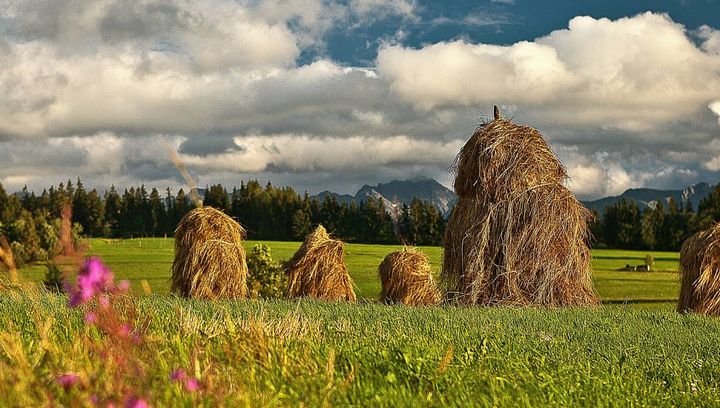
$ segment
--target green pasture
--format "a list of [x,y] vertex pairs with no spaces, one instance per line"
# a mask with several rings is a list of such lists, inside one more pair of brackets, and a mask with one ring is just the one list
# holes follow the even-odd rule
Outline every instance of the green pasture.
[[[631,305],[635,307],[670,307],[677,297],[679,286],[677,275],[678,254],[673,252],[655,252],[601,249],[593,251],[594,284],[604,303]],[[118,279],[128,279],[136,289],[141,280],[147,280],[155,294],[166,294],[169,289],[170,268],[173,258],[173,239],[148,238],[123,240],[93,239],[89,241],[89,253],[100,256],[112,269]],[[346,244],[346,249],[348,269],[355,283],[358,296],[370,299],[374,298],[380,293],[380,285],[377,276],[377,267],[385,255],[402,247],[395,245]],[[300,242],[263,242],[271,246],[273,258],[280,260],[288,260],[299,246]],[[627,264],[642,265],[648,252],[654,256],[656,272],[629,272],[620,270]],[[35,265],[21,270],[22,275],[36,282],[42,279],[45,269],[44,265]],[[435,270],[439,272],[442,253],[441,247],[420,247],[428,254]],[[261,241],[248,241],[245,244],[248,250]]]

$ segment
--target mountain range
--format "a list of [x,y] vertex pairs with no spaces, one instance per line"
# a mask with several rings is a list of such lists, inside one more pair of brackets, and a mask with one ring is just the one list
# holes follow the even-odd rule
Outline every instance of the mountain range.
[[424,201],[432,202],[444,215],[448,215],[457,200],[457,198],[454,192],[433,179],[419,179],[403,181],[394,180],[387,183],[381,183],[375,186],[365,185],[360,188],[355,195],[343,194],[339,194],[328,191],[324,191],[312,197],[322,200],[327,196],[334,197],[341,203],[358,203],[367,200],[368,197],[373,197],[382,201],[388,211],[392,214],[396,213],[394,210],[398,203],[410,203],[414,197]]
[[[322,200],[327,196],[335,197],[341,203],[361,202],[371,196],[381,200],[391,214],[395,213],[394,209],[398,203],[408,203],[414,198],[431,202],[444,214],[448,215],[457,200],[455,193],[435,180],[431,179],[423,179],[419,180],[401,181],[396,180],[372,186],[365,185],[359,189],[355,195],[334,193],[329,191],[322,192],[312,197]],[[619,195],[582,202],[585,206],[602,214],[605,206],[612,205],[624,199],[636,202],[641,210],[653,206],[658,202],[667,203],[672,197],[678,205],[686,206],[689,202],[696,211],[701,200],[708,196],[715,186],[707,183],[703,182],[676,190],[664,190],[648,188],[641,188],[629,189]]]

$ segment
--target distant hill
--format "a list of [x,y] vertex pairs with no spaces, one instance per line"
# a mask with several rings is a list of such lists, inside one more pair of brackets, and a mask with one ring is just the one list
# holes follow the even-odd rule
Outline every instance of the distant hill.
[[595,210],[602,214],[605,206],[612,205],[624,199],[636,202],[641,210],[650,207],[659,202],[667,203],[672,196],[678,205],[685,206],[689,201],[696,211],[700,201],[709,195],[715,186],[703,182],[685,188],[680,190],[661,190],[646,188],[629,189],[620,195],[616,196],[607,197],[591,201],[586,201],[582,203],[590,209]]
[[343,203],[360,202],[366,201],[368,197],[374,197],[382,201],[392,215],[394,207],[399,204],[411,202],[413,198],[417,198],[421,200],[433,203],[443,214],[448,214],[457,199],[453,191],[432,179],[423,179],[419,180],[412,180],[402,181],[396,180],[385,183],[381,183],[375,186],[363,185],[354,196],[347,194],[342,195],[326,191],[311,197],[322,200],[327,196],[334,196],[338,201]]

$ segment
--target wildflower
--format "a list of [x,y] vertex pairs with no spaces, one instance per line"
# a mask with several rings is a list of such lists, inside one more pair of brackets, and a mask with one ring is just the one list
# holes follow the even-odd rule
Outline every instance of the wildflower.
[[187,376],[186,372],[182,369],[175,369],[170,375],[170,379],[174,382],[182,381],[183,380],[187,378]]
[[132,328],[131,325],[126,323],[127,324],[123,324],[119,327],[118,334],[122,337],[128,337],[131,332]]
[[95,312],[90,311],[86,313],[85,318],[85,322],[89,324],[93,324],[97,322],[97,316]]
[[185,383],[185,387],[187,391],[192,392],[197,391],[200,387],[198,380],[194,378],[191,377],[186,379]]
[[113,276],[111,271],[101,262],[99,258],[93,257],[86,261],[80,271],[77,278],[77,288],[69,288],[70,300],[70,306],[75,307],[86,302],[96,295],[111,290],[113,285]]
[[199,390],[200,386],[199,382],[196,378],[188,376],[183,369],[180,368],[173,371],[170,375],[170,379],[174,382],[183,382],[184,386],[187,391],[192,392]]
[[130,285],[129,281],[125,280],[123,280],[118,283],[117,287],[120,292],[127,292],[129,289]]
[[148,402],[141,398],[139,398],[135,396],[132,396],[127,399],[126,400],[125,404],[125,408],[150,408],[150,406]]
[[56,382],[62,386],[66,391],[73,387],[79,380],[79,376],[75,374],[70,373],[66,373],[56,377]]

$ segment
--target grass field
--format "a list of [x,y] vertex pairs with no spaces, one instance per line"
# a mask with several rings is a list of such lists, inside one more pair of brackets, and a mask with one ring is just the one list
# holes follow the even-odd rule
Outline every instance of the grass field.
[[[623,272],[617,270],[628,264],[636,265],[643,264],[647,251],[603,250],[593,251],[594,277],[596,288],[605,303],[625,303],[641,307],[670,307],[677,297],[679,286],[676,272],[679,254],[671,252],[652,252],[655,259],[657,272]],[[150,239],[114,240],[91,239],[89,253],[98,255],[110,265],[118,278],[130,280],[137,289],[140,280],[147,280],[155,293],[164,294],[169,290],[170,267],[173,259],[173,244],[171,239]],[[375,298],[380,292],[380,285],[377,276],[377,268],[384,256],[401,247],[389,245],[348,244],[346,248],[348,269],[355,283],[358,296],[370,299]],[[282,260],[289,259],[299,246],[300,242],[268,242],[274,258]],[[31,280],[41,281],[46,268],[40,265],[22,269],[21,274]],[[441,247],[421,247],[429,256],[434,269],[439,271],[441,259]],[[246,245],[248,249],[260,242],[247,240]]]
[[[595,284],[605,304],[599,308],[581,309],[431,307],[413,308],[380,305],[372,301],[379,291],[375,271],[380,261],[394,246],[348,245],[348,267],[363,298],[357,305],[311,301],[234,301],[216,302],[188,301],[165,295],[173,247],[168,239],[114,241],[92,240],[91,252],[102,256],[120,279],[130,279],[135,287],[146,278],[156,294],[137,299],[138,314],[148,319],[142,377],[150,379],[136,387],[156,406],[433,406],[717,406],[720,402],[720,321],[711,318],[679,315],[672,310],[677,291],[677,253],[653,253],[661,272],[633,273],[616,271],[626,264],[642,264],[646,252],[595,250]],[[82,311],[68,309],[62,296],[11,292],[0,296],[0,326],[6,329],[0,336],[0,406],[44,406],[52,398],[57,404],[70,405],[83,394],[79,391],[65,392],[51,378],[65,371],[80,373],[84,381],[104,384],[112,382],[103,361],[83,339],[98,339],[98,330],[83,323]],[[186,367],[201,380],[202,391],[191,395],[169,381],[168,374],[174,367]],[[275,258],[288,259],[299,243],[271,242]],[[36,267],[20,271],[27,277],[39,280],[43,269]],[[425,248],[437,270],[440,248]]]

